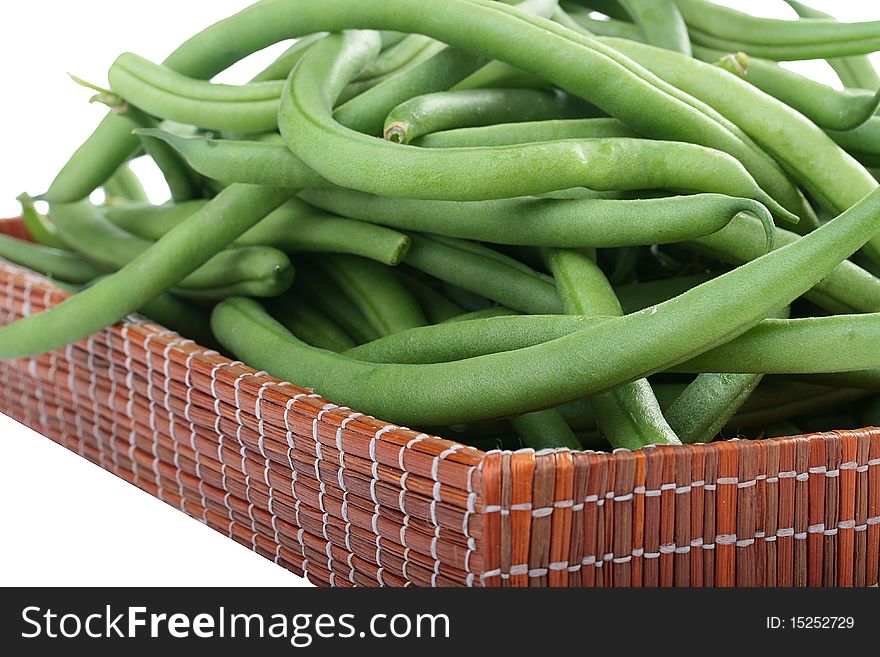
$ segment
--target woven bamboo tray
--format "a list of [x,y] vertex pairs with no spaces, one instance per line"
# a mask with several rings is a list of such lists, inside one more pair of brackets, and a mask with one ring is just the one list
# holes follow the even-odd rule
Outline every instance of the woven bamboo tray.
[[[607,453],[555,451],[485,452],[382,422],[235,362],[136,316],[117,326],[56,352],[25,360],[0,363],[0,411],[317,585],[346,586],[877,586],[880,557],[880,429],[839,431],[789,438]],[[68,295],[37,274],[0,260],[0,325],[60,303]],[[23,236],[20,222],[7,219],[0,231]]]

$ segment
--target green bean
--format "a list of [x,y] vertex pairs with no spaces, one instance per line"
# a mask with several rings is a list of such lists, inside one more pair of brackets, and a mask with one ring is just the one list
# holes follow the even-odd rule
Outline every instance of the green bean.
[[453,319],[462,315],[464,310],[432,287],[410,274],[397,270],[396,274],[418,302],[425,316],[430,324],[436,324]]
[[0,359],[24,358],[44,353],[91,335],[120,320],[162,292],[174,286],[209,260],[219,251],[267,214],[289,198],[290,191],[235,185],[222,192],[203,209],[116,273],[50,310],[0,328]]
[[[614,448],[634,449],[657,444],[682,444],[664,417],[651,387],[646,379],[640,379],[590,397],[600,432]],[[602,316],[623,316],[623,310],[609,282],[595,262],[595,254],[568,250],[549,250],[547,256],[548,264],[556,282],[566,313],[570,315],[593,317]]]
[[762,380],[763,374],[742,374],[708,373],[698,375],[697,379],[687,388],[665,412],[666,417],[670,425],[685,444],[710,442],[730,421]]
[[251,79],[252,83],[256,82],[281,81],[286,80],[290,73],[308,48],[327,34],[325,33],[317,33],[300,38],[272,63]]
[[[827,60],[845,86],[849,88],[876,89],[880,88],[880,77],[866,55],[840,58],[832,58]],[[803,18],[832,18],[832,16],[809,7],[795,0],[784,0]]]
[[143,202],[148,200],[146,193],[140,181],[128,165],[128,163],[124,163],[104,184],[105,195],[111,202],[116,199],[123,201],[136,202]]
[[[375,54],[379,42],[367,32],[331,36],[315,45],[304,58],[285,90],[278,122],[292,152],[337,185],[386,196],[456,200],[482,200],[488,198],[511,197],[581,186],[597,189],[642,189],[660,186],[699,191],[719,191],[715,185],[740,180],[728,194],[752,197],[774,208],[779,216],[789,216],[760,189],[738,162],[720,153],[689,144],[632,140],[567,141],[490,149],[457,149],[427,150],[385,143],[347,129],[334,121],[331,111],[333,100],[356,71]],[[712,161],[701,165],[694,169],[694,160],[705,155]],[[519,176],[523,170],[540,170],[542,176]],[[627,166],[624,160],[638,156],[640,166]],[[677,170],[685,160],[691,165],[681,172]],[[592,165],[585,171],[581,163],[588,159]],[[479,4],[482,0],[468,0],[469,5]]]
[[681,13],[673,0],[618,0],[642,31],[648,43],[655,46],[679,52],[691,56],[691,45],[687,26]]
[[21,216],[23,224],[29,236],[38,244],[57,249],[66,250],[67,246],[61,239],[56,228],[49,218],[38,212],[35,206],[34,201],[27,193],[20,195],[17,199],[21,205],[22,211]]
[[[409,246],[409,237],[395,231],[323,212],[296,199],[291,199],[234,242],[234,246],[243,247],[270,246],[289,254],[302,253],[339,253],[361,256],[394,266],[401,262]],[[149,206],[139,205],[107,209],[107,218],[119,227],[144,239],[157,240],[201,207],[204,202],[195,202],[183,205]]]
[[[880,311],[880,281],[864,269],[849,261],[844,261],[836,267],[804,296],[830,312],[838,313],[867,312]],[[696,239],[682,245],[699,252],[707,253],[724,262],[738,265],[760,257],[764,252],[764,232],[759,229],[757,220],[741,213],[726,227],[717,233]],[[776,248],[782,248],[797,242],[800,238],[792,232],[776,229]]]
[[727,196],[705,194],[646,200],[561,200],[542,198],[523,198],[495,201],[468,202],[391,199],[342,189],[323,191],[311,190],[301,193],[302,198],[330,212],[402,230],[411,230],[458,238],[510,245],[601,248],[678,242],[714,233],[726,226],[739,212],[749,212],[764,221],[768,236],[773,234],[772,219],[766,209],[755,201]]
[[115,172],[138,148],[139,141],[131,132],[128,121],[110,112],[102,121],[92,134],[76,151],[58,174],[45,194],[39,198],[56,203],[71,203],[85,198],[110,178]]
[[526,414],[511,418],[510,422],[526,446],[538,450],[550,448],[567,448],[573,450],[582,450],[582,445],[558,411],[551,409]]
[[360,309],[369,324],[381,335],[388,335],[427,324],[427,321],[416,299],[390,269],[372,261],[352,256],[333,255],[318,260],[320,269],[336,282],[355,306]]
[[69,251],[43,245],[28,242],[4,235],[0,235],[0,257],[48,276],[63,281],[76,284],[85,283],[99,276],[100,272],[76,254]]
[[499,146],[572,139],[617,138],[633,138],[638,137],[634,132],[616,119],[602,118],[587,119],[555,120],[497,124],[488,126],[454,129],[428,134],[414,141],[414,145],[427,148],[476,147]]
[[147,240],[156,241],[197,212],[201,210],[209,203],[205,200],[195,200],[178,203],[168,203],[161,205],[154,205],[147,203],[133,203],[112,205],[104,209],[104,216],[115,225],[127,232]]
[[[276,296],[289,287],[294,275],[289,259],[278,250],[264,247],[249,247],[222,251],[180,282],[176,289],[177,293],[188,297],[213,299],[244,294],[256,296]],[[150,248],[153,243],[126,232],[107,220],[98,209],[86,201],[71,205],[53,204],[51,209],[62,236],[70,246],[88,260],[109,271],[120,269]]]
[[836,130],[850,130],[856,128],[873,116],[880,104],[880,92],[871,92],[859,89],[839,91],[783,68],[772,62],[750,57],[744,53],[722,56],[719,61],[715,51],[698,49],[698,55],[705,61],[716,58],[716,64],[745,80],[760,89],[796,109],[822,128]]
[[880,48],[880,39],[867,39],[817,44],[796,44],[792,45],[758,44],[740,40],[718,37],[690,27],[689,31],[693,44],[728,52],[746,52],[754,56],[777,61],[793,61],[837,58],[874,52]]
[[752,54],[763,57],[760,50],[765,47],[785,46],[804,49],[810,55],[800,58],[807,59],[873,52],[877,47],[865,48],[867,44],[880,42],[880,21],[857,23],[840,23],[834,20],[818,19],[792,21],[754,17],[739,11],[702,0],[675,0],[689,27],[695,40],[701,41],[708,37],[748,42]]
[[130,52],[120,56],[111,68],[108,77],[113,91],[128,102],[155,116],[208,129],[245,133],[260,133],[276,129],[279,101],[284,82],[280,81],[257,82],[241,86],[222,85],[193,79],[179,74],[168,68],[156,65]]
[[386,119],[384,130],[385,139],[397,143],[406,144],[431,133],[457,128],[483,126],[507,122],[578,118],[583,118],[588,111],[586,103],[560,92],[531,89],[477,89],[473,90],[442,92],[420,96],[408,100],[391,111]]
[[427,52],[429,56],[436,53],[437,48],[444,48],[442,44],[431,38],[418,34],[409,34],[402,41],[389,48],[383,50],[379,56],[356,77],[355,82],[389,75],[403,68]]
[[348,335],[323,313],[293,294],[286,294],[268,302],[266,308],[274,318],[300,339],[312,346],[336,352],[342,352],[354,348],[355,344]]
[[326,187],[328,183],[289,151],[286,146],[269,142],[217,140],[203,137],[184,137],[161,130],[136,130],[139,136],[162,140],[174,148],[193,169],[207,178],[227,182],[243,182],[274,187],[288,187],[292,189]]
[[464,318],[432,326],[418,328],[383,337],[361,345],[345,354],[357,360],[378,363],[419,364],[432,364],[466,360],[490,354],[530,347],[554,340],[593,326],[604,319],[572,315],[506,315],[487,317],[471,312],[471,319]]
[[828,130],[827,134],[841,147],[845,149],[854,157],[867,166],[880,167],[880,117],[872,117],[866,122],[853,130],[843,131]]
[[406,264],[442,280],[489,299],[501,305],[527,313],[559,313],[562,308],[551,279],[512,259],[490,249],[458,240],[427,235],[411,234],[412,243],[405,259]]
[[[737,123],[752,137],[778,159],[793,176],[828,209],[837,213],[849,208],[875,188],[877,184],[863,167],[833,143],[824,132],[796,111],[756,89],[734,75],[717,67],[670,52],[630,41],[605,38],[603,42],[611,44],[662,77],[706,101]],[[872,243],[871,252],[877,254],[880,243]]]
[[360,308],[352,303],[340,286],[331,279],[320,273],[317,267],[301,267],[295,286],[294,292],[302,297],[313,306],[328,317],[331,321],[339,327],[358,344],[370,342],[379,338],[380,334],[367,320]]

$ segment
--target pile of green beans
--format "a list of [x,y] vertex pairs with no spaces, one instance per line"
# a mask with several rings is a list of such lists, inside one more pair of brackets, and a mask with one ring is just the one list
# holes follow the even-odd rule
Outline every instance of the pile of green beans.
[[[880,79],[865,55],[880,48],[880,21],[845,24],[791,0],[800,20],[759,19],[705,0],[442,0],[263,0],[193,36],[160,64],[127,52],[116,59],[97,98],[112,110],[38,199],[49,203],[45,216],[29,195],[20,197],[30,242],[0,236],[0,257],[48,275],[75,293],[58,307],[0,328],[0,359],[27,358],[78,341],[137,311],[253,366],[365,413],[478,445],[603,449],[686,444],[740,436],[765,437],[815,428],[833,410],[838,421],[855,426],[876,414],[880,384],[880,193],[869,166],[880,167]],[[295,43],[258,75],[238,86],[209,80],[249,55],[288,38]],[[847,89],[840,92],[779,67],[775,61],[827,58]],[[129,163],[138,157],[152,158],[166,179],[170,201],[152,205]]]

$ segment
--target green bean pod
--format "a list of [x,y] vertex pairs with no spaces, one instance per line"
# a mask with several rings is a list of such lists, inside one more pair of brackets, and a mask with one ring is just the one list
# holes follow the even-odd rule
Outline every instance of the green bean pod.
[[268,302],[266,308],[271,315],[297,337],[313,347],[338,352],[342,352],[354,348],[355,344],[351,339],[342,329],[323,313],[294,294],[286,294]]
[[788,47],[794,52],[808,53],[795,59],[810,59],[869,53],[877,50],[876,44],[880,42],[880,21],[857,23],[840,23],[834,20],[824,19],[799,20],[795,21],[754,17],[739,11],[702,0],[675,0],[691,31],[691,35],[696,41],[712,47],[712,43],[705,43],[714,39],[746,42],[750,48],[739,48],[760,57],[766,57],[762,51]]
[[[270,246],[289,254],[302,253],[337,253],[361,256],[392,266],[400,263],[409,247],[409,238],[399,232],[323,212],[296,199],[291,199],[234,242],[238,247]],[[162,206],[140,205],[120,206],[107,209],[106,215],[109,220],[124,230],[145,239],[156,241],[203,206],[205,202],[192,202],[184,204],[171,204]]]
[[686,23],[674,0],[619,0],[620,4],[624,7],[645,36],[647,42],[654,46],[679,52],[691,56],[691,45]]
[[26,193],[20,195],[17,199],[21,205],[22,210],[21,218],[28,235],[38,244],[52,248],[66,250],[67,246],[61,239],[56,228],[49,218],[38,212],[31,197]]
[[767,239],[771,241],[773,233],[772,217],[760,203],[747,199],[710,194],[643,200],[562,200],[543,198],[522,198],[494,201],[468,202],[391,199],[338,188],[327,190],[309,190],[300,194],[303,199],[330,212],[394,228],[499,244],[572,248],[592,247],[603,248],[679,242],[714,233],[728,225],[739,212],[748,212],[764,222]]
[[352,256],[332,255],[315,261],[318,267],[339,285],[349,299],[363,314],[369,324],[381,335],[387,335],[426,325],[427,321],[416,299],[390,269],[372,261]]
[[561,312],[562,306],[551,279],[512,259],[490,249],[458,240],[417,234],[411,234],[412,243],[405,259],[406,264],[442,280],[489,299],[499,304],[522,312],[539,314]]
[[513,123],[503,123],[487,126],[453,129],[428,134],[414,141],[414,145],[432,148],[490,147],[573,139],[622,138],[634,138],[638,135],[616,119],[602,118],[587,119],[551,120]]
[[80,284],[88,282],[99,276],[101,272],[76,254],[69,251],[43,245],[28,242],[4,235],[0,235],[0,257],[22,266],[58,280],[75,284]]
[[162,140],[172,146],[195,171],[210,179],[226,182],[243,182],[270,187],[284,187],[292,189],[327,187],[329,183],[290,152],[286,146],[265,141],[231,140],[219,140],[202,137],[184,137],[162,130],[150,129],[135,131],[138,136]]
[[552,448],[565,448],[573,450],[582,450],[581,444],[560,413],[552,409],[517,416],[510,419],[512,425],[521,438],[524,445],[537,450]]
[[[834,69],[844,86],[849,88],[874,89],[880,88],[880,77],[867,56],[863,55],[841,58],[831,58],[827,60],[830,66]],[[811,8],[795,0],[784,0],[803,18],[834,18],[829,15]]]
[[189,78],[131,53],[120,55],[110,70],[108,76],[112,90],[128,102],[157,117],[210,129],[248,134],[272,131],[277,128],[277,114],[284,81],[257,82],[241,86],[222,85]]
[[476,89],[461,91],[439,92],[409,99],[391,111],[385,121],[384,132],[385,139],[395,143],[408,144],[425,135],[451,129],[490,125],[509,122],[577,118],[582,118],[590,111],[587,104],[564,93],[537,89]]
[[871,92],[859,89],[839,91],[783,68],[772,62],[751,57],[743,53],[724,55],[719,59],[715,50],[698,49],[698,56],[705,61],[715,60],[717,65],[744,79],[751,84],[797,110],[822,128],[841,131],[857,128],[874,115],[880,104],[880,92]]

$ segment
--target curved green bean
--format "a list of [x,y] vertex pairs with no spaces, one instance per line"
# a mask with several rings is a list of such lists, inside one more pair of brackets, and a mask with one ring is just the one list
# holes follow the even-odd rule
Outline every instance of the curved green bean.
[[[880,21],[856,23],[840,23],[834,20],[822,19],[799,20],[795,21],[754,17],[739,11],[704,0],[675,0],[693,35],[699,42],[705,35],[721,39],[747,42],[753,50],[765,46],[783,46],[809,48],[810,55],[802,58],[806,59],[871,52],[877,49],[862,50],[863,44],[880,41]],[[764,56],[754,50],[755,56]],[[826,50],[834,52],[825,55]]]
[[[834,69],[844,86],[849,88],[876,89],[880,88],[880,77],[867,56],[859,55],[841,58],[831,58],[827,60],[830,66]],[[825,18],[832,19],[833,17],[823,12],[818,11],[794,0],[784,0],[803,18]]]
[[[323,212],[297,199],[291,199],[234,242],[234,246],[243,247],[269,246],[289,254],[302,253],[336,253],[360,256],[393,266],[401,263],[411,242],[407,236],[389,229]],[[134,205],[108,208],[105,214],[109,220],[122,229],[142,238],[155,241],[202,207],[204,202],[160,206]]]
[[585,119],[527,121],[516,123],[503,123],[487,126],[453,129],[428,134],[414,141],[414,145],[426,148],[448,148],[500,146],[573,139],[618,138],[637,138],[636,133],[616,119],[602,118]]
[[194,170],[210,179],[226,182],[240,182],[271,187],[286,187],[294,189],[327,187],[329,183],[290,152],[285,145],[264,141],[232,140],[220,140],[203,137],[184,137],[162,130],[150,129],[135,131],[138,136],[162,140],[175,149]]
[[[805,297],[832,313],[873,312],[880,311],[880,280],[864,269],[849,261],[843,261],[806,293]],[[734,218],[727,227],[716,233],[681,244],[687,248],[708,254],[724,262],[738,265],[760,257],[764,254],[764,231],[760,229],[756,220],[744,213]],[[796,234],[780,229],[776,229],[775,243],[777,248],[782,248],[797,242],[800,238]]]
[[28,234],[37,244],[66,251],[67,246],[61,239],[56,228],[49,218],[44,216],[37,211],[33,200],[28,194],[24,193],[17,198],[22,208],[21,219]]
[[317,41],[326,36],[326,33],[317,33],[311,35],[305,36],[299,39],[269,65],[251,79],[252,83],[260,82],[279,81],[285,81],[293,69],[307,49]]
[[391,111],[385,121],[384,132],[385,139],[395,143],[408,144],[425,135],[450,129],[483,126],[507,122],[578,118],[584,117],[590,109],[587,104],[564,93],[538,89],[476,89],[472,90],[441,92],[414,97],[406,101]]
[[751,57],[743,53],[722,56],[718,59],[715,51],[698,50],[698,55],[705,61],[715,58],[717,65],[742,78],[756,87],[796,109],[822,128],[842,131],[856,128],[873,116],[880,105],[880,91],[874,92],[858,89],[840,91],[785,69],[772,62]]
[[562,200],[543,198],[524,198],[494,201],[468,202],[391,199],[343,189],[305,191],[300,196],[310,203],[334,213],[395,228],[499,244],[577,248],[584,247],[602,248],[679,242],[714,233],[725,227],[739,212],[748,212],[764,223],[768,241],[772,239],[773,227],[771,215],[761,204],[751,200],[710,194],[643,200]]

